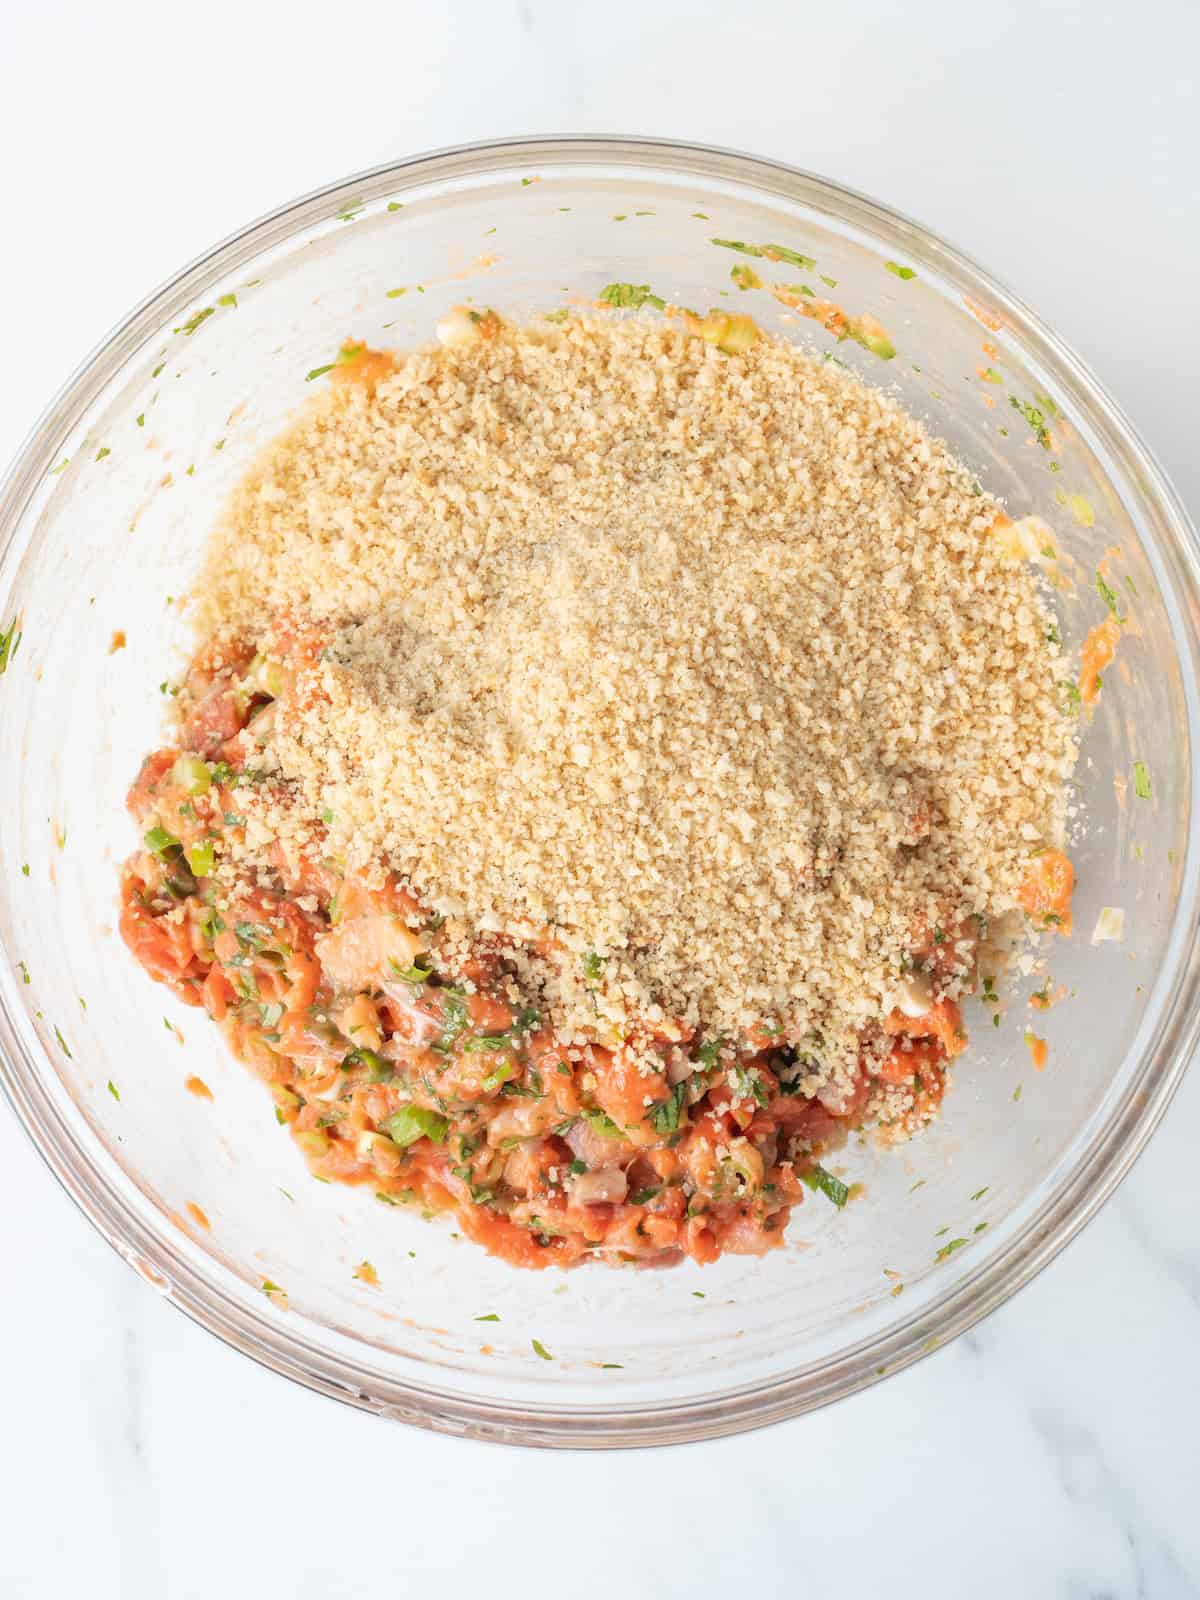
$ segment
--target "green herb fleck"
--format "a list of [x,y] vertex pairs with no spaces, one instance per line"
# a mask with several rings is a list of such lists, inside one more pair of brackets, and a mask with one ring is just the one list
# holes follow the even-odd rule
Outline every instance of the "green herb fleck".
[[811,1190],[821,1192],[838,1208],[844,1207],[849,1197],[849,1186],[827,1171],[823,1166],[817,1164],[802,1174],[803,1180]]
[[546,1361],[552,1361],[554,1358],[539,1340],[531,1339],[531,1345],[535,1353],[542,1359]]
[[754,269],[748,263],[737,263],[730,270],[730,277],[739,289],[745,291],[762,288],[762,280]]
[[236,308],[238,303],[237,298],[235,293],[230,292],[219,296],[216,302],[218,306]]
[[191,336],[207,318],[214,314],[214,307],[210,306],[201,309],[194,313],[185,323],[174,328],[175,333],[182,333],[186,336]]
[[1118,597],[1115,591],[1106,581],[1103,575],[1098,570],[1096,578],[1096,587],[1098,593],[1105,603],[1115,620],[1119,623],[1123,623],[1126,619],[1120,614]]
[[968,1242],[967,1238],[959,1237],[949,1241],[936,1252],[935,1261],[943,1260],[959,1248],[965,1246]]
[[679,1083],[673,1088],[665,1100],[655,1105],[650,1114],[650,1119],[657,1133],[664,1137],[676,1131],[679,1126],[680,1115],[686,1091],[685,1083]]
[[645,284],[619,283],[608,284],[600,293],[599,299],[616,308],[638,308],[647,303],[659,310],[665,309],[666,301],[651,292],[649,285]]
[[1033,432],[1042,448],[1048,450],[1052,445],[1046,423],[1046,413],[1037,406],[1020,400],[1015,396],[1010,395],[1010,406],[1020,413]]
[[501,1320],[498,1314],[494,1313],[490,1313],[477,1316],[473,1319],[477,1322],[498,1322]]
[[1151,796],[1151,785],[1148,771],[1144,763],[1139,760],[1134,763],[1134,785],[1136,797],[1148,800]]
[[107,1090],[115,1101],[119,1102],[121,1098],[120,1094],[118,1090],[111,1079],[107,1083]]
[[989,1186],[983,1186],[968,1197],[972,1202],[977,1201],[982,1198],[985,1194],[989,1192]]
[[305,382],[312,381],[322,376],[333,368],[336,363],[328,363],[310,370],[306,375]]
[[585,954],[582,960],[582,968],[585,979],[589,982],[598,982],[603,975],[605,959],[593,951]]
[[914,269],[899,264],[890,260],[885,263],[886,270],[901,279],[906,281],[915,278],[917,275]]

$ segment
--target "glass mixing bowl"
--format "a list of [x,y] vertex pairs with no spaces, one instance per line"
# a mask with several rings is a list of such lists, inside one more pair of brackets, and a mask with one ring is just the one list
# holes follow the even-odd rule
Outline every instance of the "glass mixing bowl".
[[[107,1239],[164,1296],[228,1342],[283,1374],[380,1415],[491,1440],[597,1447],[695,1439],[779,1420],[857,1390],[968,1328],[1042,1268],[1116,1187],[1161,1117],[1197,1037],[1197,832],[1191,804],[1200,594],[1196,537],[1164,476],[1094,378],[1035,316],[971,262],[914,223],[833,184],[765,160],[649,141],[579,138],[489,144],[398,162],[299,200],[222,243],[137,308],[69,382],[22,450],[0,494],[0,621],[12,632],[0,695],[0,758],[11,788],[0,838],[0,1049],[6,1093],[53,1172]],[[1074,647],[1106,610],[1093,576],[1104,554],[1127,624],[1078,767],[1076,935],[1049,948],[1050,971],[1072,998],[1043,1016],[1013,993],[996,1028],[979,1004],[966,1007],[971,1040],[936,1128],[899,1152],[855,1141],[836,1163],[865,1193],[840,1212],[813,1195],[794,1217],[786,1246],[764,1260],[729,1258],[706,1270],[516,1273],[436,1223],[377,1204],[368,1193],[312,1183],[260,1085],[226,1054],[215,1029],[138,971],[114,933],[117,864],[135,843],[123,792],[161,730],[163,697],[189,648],[185,596],[215,512],[256,451],[312,391],[307,381],[349,335],[389,347],[430,340],[436,317],[467,297],[518,319],[590,302],[609,281],[645,283],[673,303],[752,310],[766,327],[837,358],[929,421],[1017,518],[1035,512],[1053,528],[1071,584],[1059,595],[1064,642]],[[776,242],[795,256],[754,265],[879,320],[897,351],[890,361],[731,281],[730,266],[748,260],[712,240]],[[1124,909],[1123,941],[1089,942],[1103,906]],[[1023,1037],[1034,1015],[1050,1064],[1035,1073]],[[376,1265],[379,1289],[351,1276],[364,1257]],[[211,1104],[185,1091],[190,1072],[212,1087]],[[1135,792],[1134,762],[1145,763],[1150,797]]]

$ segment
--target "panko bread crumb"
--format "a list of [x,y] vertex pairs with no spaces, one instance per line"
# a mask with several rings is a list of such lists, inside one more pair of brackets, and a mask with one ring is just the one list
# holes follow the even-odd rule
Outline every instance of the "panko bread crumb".
[[[244,862],[316,847],[373,882],[398,873],[421,903],[471,931],[518,942],[512,960],[562,1041],[622,1037],[635,1019],[677,1022],[691,1036],[743,1035],[756,1026],[794,1045],[818,1041],[819,1080],[851,1074],[863,1049],[885,1049],[884,1023],[912,953],[941,930],[1012,911],[1031,855],[1060,842],[1075,744],[1056,683],[1063,673],[1056,628],[1031,572],[994,536],[1000,507],[896,401],[799,349],[766,337],[732,358],[667,321],[603,317],[522,330],[495,323],[490,337],[373,363],[370,381],[341,381],[310,405],[243,481],[213,542],[198,598],[202,628],[282,664],[282,683],[250,764],[283,781],[239,792]],[[970,973],[969,949],[943,972],[943,993],[956,994]]]

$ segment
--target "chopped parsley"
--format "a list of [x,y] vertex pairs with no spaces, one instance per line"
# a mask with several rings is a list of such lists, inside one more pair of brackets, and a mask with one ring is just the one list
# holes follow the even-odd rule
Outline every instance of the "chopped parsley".
[[677,1131],[686,1089],[684,1084],[680,1083],[673,1088],[665,1100],[655,1105],[650,1113],[650,1119],[657,1133],[661,1136],[666,1136]]
[[582,961],[583,975],[588,982],[598,982],[604,974],[605,959],[593,951],[584,954]]
[[727,1081],[736,1100],[753,1099],[758,1106],[765,1108],[770,1104],[770,1095],[757,1069],[735,1066],[727,1071]]
[[901,279],[906,281],[914,278],[918,275],[913,269],[890,260],[885,263],[886,270]]
[[642,1189],[630,1196],[630,1204],[641,1206],[646,1204],[661,1192],[661,1185]]
[[107,1083],[107,1090],[115,1101],[119,1102],[121,1098],[120,1094],[118,1090],[111,1079]]
[[989,1186],[984,1186],[979,1189],[970,1195],[969,1199],[973,1202],[980,1199],[989,1192]]
[[238,303],[237,298],[235,293],[230,292],[222,295],[217,298],[217,305],[223,307],[236,308]]
[[477,1322],[498,1322],[502,1319],[495,1312],[476,1316],[473,1320]]

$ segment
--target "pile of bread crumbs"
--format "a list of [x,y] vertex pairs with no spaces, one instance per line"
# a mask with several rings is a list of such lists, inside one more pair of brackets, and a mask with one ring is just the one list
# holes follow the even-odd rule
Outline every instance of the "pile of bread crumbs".
[[497,324],[494,338],[400,356],[385,375],[332,387],[270,448],[238,490],[212,546],[201,595],[205,630],[292,660],[258,763],[287,784],[246,790],[247,852],[266,862],[273,846],[322,850],[367,874],[402,873],[424,904],[469,929],[521,941],[514,959],[564,1040],[622,1032],[637,1018],[674,1019],[710,1039],[759,1025],[793,1044],[811,1042],[823,1076],[845,1075],[891,1003],[910,955],[932,932],[1013,910],[1023,869],[1034,850],[1060,840],[1074,744],[1056,682],[1063,675],[1056,629],[1031,573],[993,534],[999,509],[941,444],[886,396],[801,350],[767,338],[733,358],[666,322],[607,317],[523,330]]

